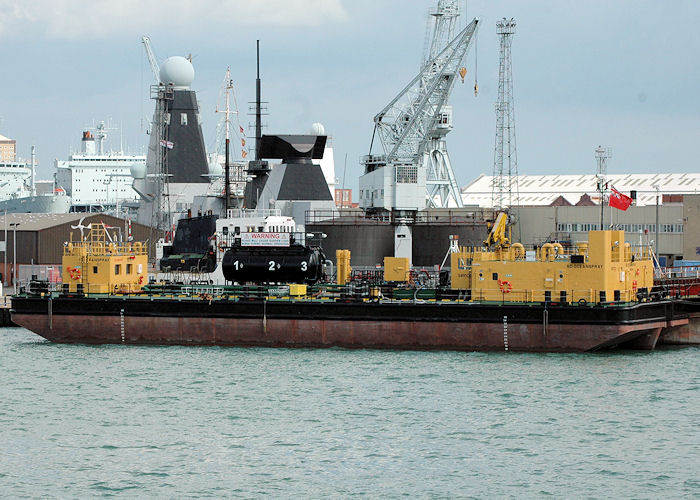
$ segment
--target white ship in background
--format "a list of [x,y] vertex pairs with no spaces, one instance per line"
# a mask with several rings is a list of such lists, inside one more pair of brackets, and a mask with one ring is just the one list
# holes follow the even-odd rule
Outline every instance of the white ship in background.
[[107,132],[104,122],[100,122],[96,128],[94,136],[90,131],[83,131],[80,151],[69,156],[68,160],[55,160],[56,172],[55,176],[57,188],[64,191],[71,199],[71,212],[106,212],[119,216],[128,213],[129,209],[134,207],[137,201],[137,195],[131,186],[133,180],[132,172],[145,170],[146,156],[126,154],[122,151],[107,151],[105,147]]
[[83,131],[80,152],[70,154],[68,160],[55,160],[56,171],[53,180],[36,180],[37,161],[34,147],[32,147],[31,161],[0,161],[0,212],[19,213],[105,212],[119,216],[127,214],[136,209],[137,197],[131,186],[133,179],[132,172],[145,169],[146,156],[126,154],[121,151],[107,151],[105,147],[107,132],[104,122],[100,122],[95,129],[95,134],[89,131]]
[[31,161],[0,161],[0,212],[15,213],[69,213],[71,201],[64,192],[55,189],[53,182],[47,189],[47,182],[35,181],[37,164],[35,146],[31,147]]

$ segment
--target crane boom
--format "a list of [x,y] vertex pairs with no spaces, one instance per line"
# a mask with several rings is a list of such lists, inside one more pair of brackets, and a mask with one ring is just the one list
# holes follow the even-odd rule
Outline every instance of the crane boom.
[[385,152],[387,162],[400,161],[417,161],[439,120],[441,111],[447,102],[461,67],[473,40],[479,24],[479,19],[474,19],[439,53],[427,61],[419,74],[373,119]]
[[[452,107],[447,103],[469,50],[473,44],[480,22],[476,17],[453,38],[460,14],[458,0],[438,0],[438,10],[434,13],[435,23],[430,46],[419,72],[374,119],[375,126],[369,153],[361,159],[365,172],[360,179],[360,207],[372,211],[389,211],[400,214],[411,214],[428,206],[441,208],[462,207],[461,193],[447,152],[445,137],[453,128]],[[375,136],[379,137],[384,154],[372,154]]]
[[150,44],[150,39],[146,36],[142,36],[142,42],[144,45],[151,68],[156,82],[160,82],[160,69],[157,60],[153,51]]

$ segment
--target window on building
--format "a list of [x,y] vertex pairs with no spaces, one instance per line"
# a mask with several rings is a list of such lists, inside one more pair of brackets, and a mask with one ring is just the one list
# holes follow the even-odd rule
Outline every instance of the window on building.
[[126,265],[126,273],[127,275],[132,274],[132,264],[128,263]]
[[414,166],[397,166],[396,169],[396,183],[412,183],[414,184],[418,182],[418,167]]
[[119,264],[115,264],[115,275],[120,275],[121,271],[121,265]]
[[98,272],[98,266],[93,266],[92,271],[93,269],[93,274],[97,274]]

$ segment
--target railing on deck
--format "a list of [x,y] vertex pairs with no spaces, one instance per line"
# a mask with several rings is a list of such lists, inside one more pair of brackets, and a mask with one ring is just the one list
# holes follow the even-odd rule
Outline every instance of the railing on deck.
[[305,225],[321,224],[334,225],[388,225],[400,223],[442,225],[481,224],[496,217],[496,211],[485,209],[476,209],[474,210],[447,210],[418,212],[412,217],[388,215],[371,215],[361,211],[310,210],[305,213]]
[[512,290],[508,292],[494,289],[476,291],[433,288],[421,285],[402,287],[375,283],[370,280],[358,280],[342,286],[330,283],[307,286],[306,296],[290,296],[290,287],[286,285],[259,285],[243,286],[198,284],[149,284],[145,289],[137,290],[134,286],[126,285],[108,291],[101,287],[87,285],[69,291],[61,285],[34,281],[20,285],[20,292],[38,296],[75,296],[98,297],[110,296],[119,297],[128,296],[145,299],[211,300],[295,300],[327,301],[344,300],[389,303],[417,303],[438,302],[468,304],[550,304],[554,307],[561,306],[626,305],[640,301],[690,297],[689,291],[679,288],[668,288],[658,287],[653,290],[623,291],[610,295],[599,290],[589,289],[560,291],[544,290]]

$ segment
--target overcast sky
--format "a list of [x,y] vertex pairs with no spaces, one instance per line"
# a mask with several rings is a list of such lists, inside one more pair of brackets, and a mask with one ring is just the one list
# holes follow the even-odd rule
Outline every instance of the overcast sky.
[[[16,139],[19,155],[28,158],[31,144],[37,145],[40,178],[50,178],[55,158],[64,159],[72,148],[77,148],[82,130],[103,119],[121,128],[124,144],[133,151],[144,151],[145,130],[154,108],[148,92],[153,79],[140,39],[147,34],[161,63],[167,56],[192,54],[196,75],[193,88],[197,90],[207,147],[213,146],[217,120],[214,109],[223,103],[220,90],[227,65],[231,67],[243,126],[249,128],[248,103],[255,98],[255,39],[261,39],[263,98],[270,103],[266,133],[306,133],[313,122],[322,122],[334,140],[337,176],[342,182],[344,158],[347,153],[346,186],[356,188],[360,170],[358,158],[368,152],[374,117],[416,74],[423,51],[427,13],[437,5],[437,0],[192,0],[148,1],[0,0],[0,30],[1,64],[0,134]],[[700,2],[693,0],[468,0],[468,16],[482,19],[477,50],[469,53],[467,83],[457,83],[452,96],[456,126],[448,138],[448,148],[459,183],[464,185],[482,173],[492,173],[498,62],[497,20],[505,16],[516,18],[517,28],[512,50],[519,173],[525,174],[595,173],[594,148],[599,144],[613,148],[610,173],[698,172],[697,145],[700,139],[700,66],[697,59],[700,52]],[[475,54],[478,58],[479,95],[474,97]],[[120,132],[114,130],[110,145],[119,149]]]

